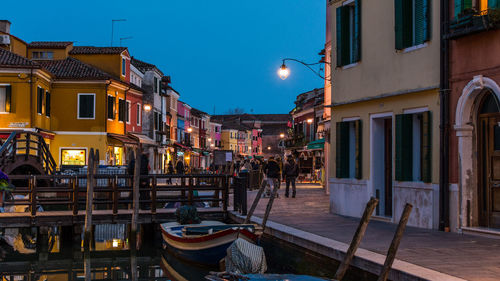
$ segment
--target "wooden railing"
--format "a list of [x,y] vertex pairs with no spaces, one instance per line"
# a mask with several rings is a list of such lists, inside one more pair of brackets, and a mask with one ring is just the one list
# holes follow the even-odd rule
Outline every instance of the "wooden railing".
[[[139,195],[139,209],[148,210],[153,214],[169,203],[177,203],[183,205],[194,205],[198,202],[209,202],[211,207],[218,207],[227,212],[230,177],[225,175],[154,175],[140,176]],[[4,201],[4,207],[17,206],[24,206],[28,207],[25,211],[30,212],[33,217],[41,210],[40,206],[46,211],[71,211],[76,216],[80,210],[85,210],[87,201],[87,175],[14,175],[9,177],[15,181],[26,180],[27,184],[23,186],[17,186],[12,193],[18,195],[16,199]],[[133,176],[127,175],[106,175],[96,174],[91,177],[96,181],[107,181],[106,186],[94,186],[92,200],[92,210],[111,210],[113,215],[117,215],[120,210],[130,210],[133,202]]]
[[9,165],[13,165],[18,160],[16,156],[24,156],[24,160],[26,161],[31,157],[35,157],[42,166],[46,174],[53,174],[56,170],[57,166],[42,135],[38,133],[27,131],[14,131],[0,148],[0,168],[4,168]]

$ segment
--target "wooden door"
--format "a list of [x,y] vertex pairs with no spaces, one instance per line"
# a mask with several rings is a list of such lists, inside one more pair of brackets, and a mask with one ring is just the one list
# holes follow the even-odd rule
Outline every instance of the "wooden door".
[[489,115],[480,117],[480,142],[481,146],[479,150],[480,154],[480,167],[481,177],[479,181],[480,213],[480,225],[493,228],[500,228],[500,114],[487,114]]
[[384,169],[385,195],[384,201],[385,203],[384,210],[385,208],[385,216],[391,217],[392,215],[392,165],[392,119],[384,119],[384,136],[385,156],[384,154],[385,162],[384,160],[385,165]]

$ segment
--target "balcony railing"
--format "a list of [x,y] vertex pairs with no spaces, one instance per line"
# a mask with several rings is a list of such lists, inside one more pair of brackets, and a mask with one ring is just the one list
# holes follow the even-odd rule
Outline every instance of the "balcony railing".
[[500,27],[500,9],[490,9],[483,11],[477,11],[473,9],[467,9],[450,22],[450,32],[445,36],[449,39],[453,39],[487,30],[495,29]]

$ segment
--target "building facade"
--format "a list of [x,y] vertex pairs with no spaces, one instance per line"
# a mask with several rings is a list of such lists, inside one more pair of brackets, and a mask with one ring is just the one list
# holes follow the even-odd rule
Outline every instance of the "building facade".
[[439,134],[440,112],[439,108],[440,14],[440,1],[416,1],[414,5],[407,5],[406,1],[399,0],[390,2],[353,0],[355,1],[329,1],[330,26],[332,41],[332,90],[331,98],[332,104],[329,184],[331,211],[338,214],[360,217],[369,198],[376,197],[380,200],[375,214],[393,222],[398,221],[405,204],[410,202],[414,207],[408,225],[426,228],[437,228],[439,223]]

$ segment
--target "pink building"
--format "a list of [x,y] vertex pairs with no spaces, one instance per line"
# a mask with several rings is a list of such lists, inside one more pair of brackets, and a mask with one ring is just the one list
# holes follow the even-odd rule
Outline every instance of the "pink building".
[[210,136],[209,134],[210,141],[209,139],[210,145],[210,149],[218,149],[222,147],[221,138],[221,136],[222,124],[217,122],[211,121],[210,122]]
[[262,129],[258,129],[254,128],[253,130],[252,128],[252,144],[251,149],[252,147],[251,154],[253,156],[258,155],[262,155]]

